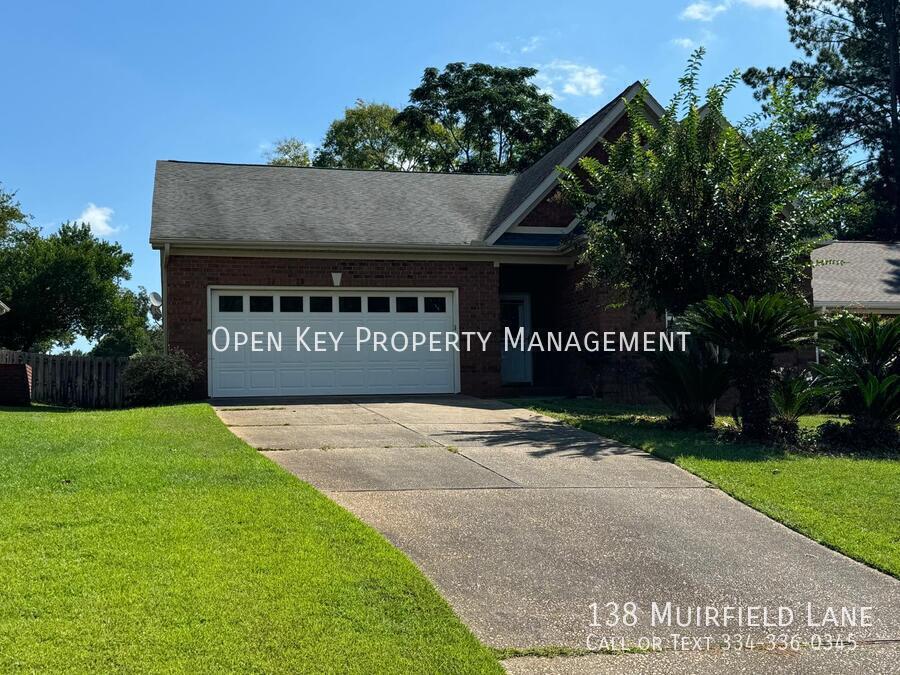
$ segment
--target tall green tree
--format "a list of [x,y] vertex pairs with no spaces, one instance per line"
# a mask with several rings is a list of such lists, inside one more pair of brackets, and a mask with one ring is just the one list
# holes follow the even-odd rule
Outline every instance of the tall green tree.
[[639,309],[678,313],[707,296],[733,294],[741,298],[773,292],[797,292],[806,276],[810,253],[817,238],[834,225],[838,190],[810,177],[804,169],[816,151],[812,138],[814,130],[797,123],[804,107],[789,85],[772,93],[768,114],[755,116],[738,126],[729,125],[722,112],[727,97],[740,78],[737,73],[709,89],[703,102],[698,92],[697,79],[703,56],[702,48],[693,55],[678,91],[658,121],[651,119],[640,95],[627,104],[629,131],[607,146],[608,163],[584,157],[574,170],[562,170],[562,190],[579,211],[588,236],[584,256],[594,279],[610,285],[620,293],[619,302],[630,302]]
[[124,252],[119,244],[102,240],[94,236],[87,225],[66,223],[56,232],[45,237],[36,228],[28,227],[16,229],[0,244],[0,296],[12,310],[0,317],[0,347],[25,351],[45,351],[55,345],[69,346],[78,334],[93,340],[99,338],[116,326],[121,317],[121,295],[120,282],[130,277],[131,254]]
[[15,193],[6,192],[0,183],[0,241],[6,238],[15,227],[26,225],[30,219],[29,215],[22,211],[21,205],[15,198]]
[[311,162],[310,157],[310,147],[302,141],[293,137],[286,137],[278,140],[270,151],[266,153],[266,158],[269,164],[276,166],[310,166]]
[[116,304],[113,309],[109,329],[99,339],[90,353],[95,356],[117,356],[128,357],[137,353],[146,354],[157,354],[163,352],[163,336],[159,323],[150,317],[150,304],[149,293],[141,286],[137,292],[127,289],[121,289]]
[[399,111],[388,104],[358,100],[354,106],[345,110],[344,116],[331,123],[321,145],[315,152],[314,165],[325,167],[404,171],[421,169],[428,153],[427,143],[407,133],[394,123]]
[[855,237],[867,235],[874,238],[900,239],[900,92],[900,0],[786,0],[790,39],[801,52],[801,57],[782,68],[750,69],[744,75],[745,82],[756,88],[757,99],[768,100],[771,84],[781,85],[789,79],[802,91],[820,93],[806,120],[817,127],[816,139],[825,151],[820,155],[818,169],[836,183],[858,184],[872,206],[862,212],[865,218],[854,230],[843,233]]
[[[436,68],[427,68],[419,85],[411,91],[408,105],[400,112],[388,104],[359,101],[330,125],[321,145],[314,151],[314,166],[359,169],[510,173],[524,170],[575,129],[577,120],[553,106],[551,96],[540,92],[532,80],[538,71],[532,68],[508,68],[479,63],[451,63],[442,72]],[[295,138],[284,138],[265,156],[271,165],[309,166],[310,147]]]
[[436,68],[427,68],[419,85],[410,92],[410,104],[397,116],[396,124],[434,147],[427,164],[434,170],[468,172],[515,172],[524,170],[569,134],[577,125],[577,120],[552,105],[552,96],[540,92],[532,80],[539,71],[528,67],[511,68],[479,63],[450,63],[441,72]]

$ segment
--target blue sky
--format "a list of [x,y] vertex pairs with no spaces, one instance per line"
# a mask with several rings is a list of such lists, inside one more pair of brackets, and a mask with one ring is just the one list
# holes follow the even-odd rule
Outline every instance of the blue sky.
[[[693,46],[703,44],[709,49],[703,79],[708,84],[736,68],[784,64],[792,55],[781,0],[589,0],[518,0],[514,2],[280,2],[260,0],[256,2],[6,2],[0,60],[4,65],[4,102],[0,109],[0,180],[5,190],[14,190],[36,224],[51,230],[67,219],[86,218],[98,234],[118,241],[136,256],[130,286],[159,290],[158,256],[148,245],[154,162],[161,159],[260,163],[271,141],[291,134],[315,145],[335,117],[359,98],[401,106],[425,67],[460,61],[535,66],[541,70],[541,86],[556,93],[558,106],[579,117],[588,116],[633,80],[650,79],[653,95],[666,102]],[[728,114],[737,118],[756,108],[745,89],[735,94]]]

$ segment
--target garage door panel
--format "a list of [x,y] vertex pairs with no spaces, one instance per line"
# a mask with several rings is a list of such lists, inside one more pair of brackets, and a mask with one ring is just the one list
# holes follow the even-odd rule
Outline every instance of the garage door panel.
[[336,370],[334,380],[335,386],[344,389],[351,389],[357,386],[363,379],[365,375],[365,369],[361,368],[349,368],[343,367]]
[[265,370],[255,367],[249,371],[249,386],[253,391],[261,389],[272,390],[277,390],[277,372],[274,370]]
[[235,371],[224,369],[218,370],[219,381],[219,385],[222,389],[233,390],[240,390],[246,388],[246,377],[247,373],[243,370]]
[[307,387],[307,375],[305,369],[299,369],[283,368],[278,372],[279,380],[279,389],[284,390],[285,395],[289,395],[297,391],[301,391]]
[[[388,339],[388,351],[376,350],[370,342],[356,349],[357,329],[361,326],[390,335],[395,332],[445,332],[453,329],[453,294],[446,291],[386,291],[379,289],[310,290],[299,287],[295,289],[218,289],[211,291],[211,328],[225,327],[233,338],[228,351],[220,352],[210,349],[211,396],[397,393],[451,393],[455,391],[457,377],[455,352],[430,352],[427,344],[414,351],[395,352]],[[343,333],[336,353],[331,338],[324,339],[325,352],[308,351],[297,339],[297,326],[309,329],[304,339],[312,349],[315,331]],[[234,351],[234,331],[261,333],[257,343],[265,350],[253,352],[249,343]],[[310,312],[310,297],[331,298],[332,312]],[[390,312],[368,312],[371,297],[389,299]],[[417,299],[414,305],[418,311],[407,313],[397,311],[397,297]],[[267,349],[278,345],[267,337],[270,332],[281,336],[280,351]],[[445,312],[424,312],[425,306],[446,308]],[[242,307],[241,311],[220,311],[220,307]],[[425,301],[425,297],[443,297],[443,302]],[[220,304],[219,296],[241,296],[227,300]],[[282,306],[302,310],[281,312]],[[250,296],[262,297],[251,305]],[[268,310],[251,312],[251,306]],[[372,303],[384,307],[384,301],[377,300]],[[340,311],[342,307],[361,311]],[[282,304],[281,297],[293,298]],[[354,298],[340,302],[339,297]]]

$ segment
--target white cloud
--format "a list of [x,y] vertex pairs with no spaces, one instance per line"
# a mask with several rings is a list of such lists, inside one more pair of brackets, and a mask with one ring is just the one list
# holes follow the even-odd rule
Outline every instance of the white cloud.
[[729,5],[725,3],[713,4],[704,0],[700,0],[689,5],[682,11],[680,18],[687,20],[694,20],[707,22],[711,21],[719,14],[727,10]]
[[671,40],[672,44],[687,50],[693,50],[697,48],[698,44],[694,40],[684,37],[679,38],[675,38]]
[[529,37],[519,48],[520,53],[525,54],[533,51],[539,47],[544,43],[545,39],[544,37],[537,35]]
[[113,227],[110,222],[114,213],[113,209],[109,207],[98,206],[93,203],[89,203],[75,221],[79,223],[88,223],[93,234],[103,237],[107,237],[120,231],[121,227]]
[[723,0],[715,4],[707,0],[698,0],[686,6],[680,15],[680,19],[708,22],[712,21],[715,17],[733,7],[736,2],[754,8],[781,10],[785,8],[785,0]]
[[718,36],[711,30],[704,28],[696,32],[693,38],[684,36],[671,39],[668,43],[682,49],[692,51],[703,45],[709,45],[718,40]]
[[527,38],[517,38],[511,41],[500,41],[494,42],[490,45],[495,50],[507,55],[518,54],[526,54],[536,50],[546,42],[546,37],[539,35],[534,35]]
[[561,101],[564,96],[600,96],[604,90],[603,83],[608,78],[595,67],[562,60],[556,60],[548,64],[538,66],[539,73],[535,78],[535,83],[544,91]]
[[738,0],[744,4],[756,8],[764,8],[780,10],[785,8],[785,4],[784,0]]

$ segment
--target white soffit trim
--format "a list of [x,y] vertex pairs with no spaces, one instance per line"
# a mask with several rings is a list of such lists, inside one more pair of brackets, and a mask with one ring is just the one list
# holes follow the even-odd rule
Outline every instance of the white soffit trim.
[[[530,227],[513,230],[552,189],[558,181],[559,171],[555,170],[528,196],[504,222],[500,224],[484,242],[492,246],[505,232],[545,233]],[[606,133],[625,112],[625,108],[622,98],[630,102],[641,90],[640,83],[631,86],[616,104],[596,126],[560,164],[569,168]],[[648,91],[646,101],[652,112],[661,117],[665,109]],[[563,230],[559,228],[540,228],[540,230],[549,229],[551,233],[569,234],[578,224],[577,218]]]

